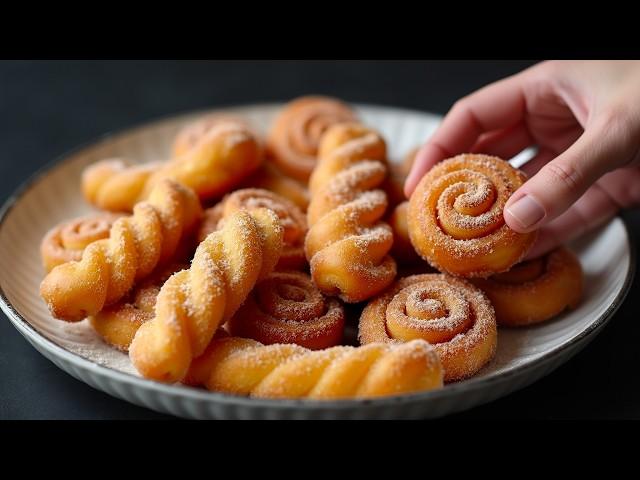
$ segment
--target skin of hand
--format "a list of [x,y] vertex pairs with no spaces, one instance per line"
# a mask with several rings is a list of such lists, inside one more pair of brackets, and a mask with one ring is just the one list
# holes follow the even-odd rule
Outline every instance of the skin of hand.
[[522,233],[540,229],[539,239],[526,258],[534,258],[593,229],[612,217],[621,209],[640,205],[640,61],[547,61],[485,87],[456,102],[434,134],[420,150],[405,184],[405,194],[409,197],[424,174],[439,161],[461,153],[484,153],[508,159],[530,146],[537,146],[537,154],[521,168],[528,174],[529,180],[511,196],[503,212],[505,222],[514,230]]

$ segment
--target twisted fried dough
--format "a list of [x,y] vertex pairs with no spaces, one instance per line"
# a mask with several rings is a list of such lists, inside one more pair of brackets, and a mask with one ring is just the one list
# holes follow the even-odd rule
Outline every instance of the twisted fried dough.
[[40,293],[55,318],[70,321],[79,321],[89,315],[93,315],[124,297],[136,282],[146,278],[157,266],[173,259],[183,240],[191,234],[201,218],[202,210],[198,199],[192,190],[170,180],[165,180],[158,183],[147,200],[136,205],[132,215],[118,219],[111,228],[109,238],[96,241],[86,247],[80,261],[72,261],[55,267],[43,280],[40,287]]
[[267,209],[257,209],[250,212],[240,210],[226,220],[223,228],[209,235],[197,248],[190,268],[177,273],[168,279],[160,290],[156,301],[154,318],[141,326],[132,341],[129,352],[133,364],[144,377],[166,382],[180,381],[185,375],[193,358],[202,354],[218,328],[236,312],[258,280],[266,277],[276,265],[282,248],[283,229],[275,213]]
[[265,346],[253,340],[234,337],[227,337],[214,340],[204,354],[193,362],[185,382],[191,385],[204,385],[210,390],[254,397],[328,399],[378,397],[432,390],[442,387],[442,370],[440,361],[432,346],[421,339],[397,345],[373,344],[360,347],[339,346],[317,351],[308,350],[295,344],[277,344]]

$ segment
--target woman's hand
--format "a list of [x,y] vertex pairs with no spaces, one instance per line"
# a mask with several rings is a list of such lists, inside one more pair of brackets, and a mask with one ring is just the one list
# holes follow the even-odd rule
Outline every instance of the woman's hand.
[[640,205],[640,61],[552,61],[536,65],[520,73],[490,85],[458,101],[447,115],[440,127],[419,152],[405,184],[405,193],[409,197],[422,177],[436,162],[460,153],[485,153],[508,159],[530,146],[537,146],[538,154],[521,168],[531,177],[507,202],[504,212],[505,221],[514,231],[523,232],[541,229],[540,238],[527,257],[533,258],[592,229],[615,215],[619,209]]

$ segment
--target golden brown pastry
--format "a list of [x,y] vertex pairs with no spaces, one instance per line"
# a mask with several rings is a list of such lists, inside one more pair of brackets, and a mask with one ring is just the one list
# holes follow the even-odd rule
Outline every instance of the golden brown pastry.
[[120,218],[111,227],[109,238],[95,241],[86,247],[80,261],[72,261],[55,267],[44,279],[40,287],[40,293],[55,318],[70,321],[79,321],[122,299],[135,284],[151,274],[157,267],[175,259],[177,252],[181,252],[181,245],[191,234],[200,221],[202,210],[198,199],[193,191],[171,180],[165,180],[158,183],[147,200],[136,205],[132,215]]
[[85,247],[97,240],[108,238],[112,225],[121,216],[113,213],[99,213],[76,218],[63,222],[47,232],[41,243],[40,251],[44,268],[48,272],[56,266],[67,262],[80,260]]
[[386,145],[378,133],[357,123],[343,123],[331,127],[324,135],[321,142],[318,163],[310,179],[311,202],[307,214],[310,228],[305,241],[305,252],[310,264],[312,277],[322,292],[328,295],[339,295],[345,302],[358,302],[376,295],[392,282],[396,274],[396,265],[389,253],[393,243],[393,234],[389,225],[381,220],[387,207],[386,193],[380,188],[387,174],[386,159]]
[[543,322],[556,316],[566,309],[575,308],[580,300],[583,288],[583,276],[580,262],[572,252],[564,247],[560,247],[542,257],[517,264],[508,272],[495,275],[486,279],[474,279],[473,283],[485,292],[495,308],[498,324],[502,326],[524,326]]
[[[89,166],[82,174],[82,187],[85,198],[91,203],[104,210],[130,212],[135,204],[147,198],[156,184],[163,179],[171,179],[181,183],[195,191],[200,199],[204,200],[221,196],[258,168],[263,160],[263,152],[258,140],[252,132],[241,122],[226,119],[207,124],[207,129],[199,130],[200,136],[188,150],[186,146],[173,147],[182,154],[167,162],[130,166],[120,159],[105,160]],[[177,141],[181,142],[179,133]]]
[[389,218],[389,224],[393,231],[394,239],[391,254],[398,263],[404,265],[425,263],[424,261],[417,253],[410,240],[408,229],[407,214],[409,205],[408,200],[396,206]]
[[390,207],[392,208],[403,202],[408,201],[404,193],[404,184],[411,169],[419,148],[414,148],[407,154],[401,163],[389,162],[389,174],[384,187],[388,197]]
[[174,273],[189,266],[184,263],[177,263],[152,274],[152,276],[144,280],[140,285],[135,287],[123,300],[102,310],[89,318],[90,323],[105,342],[119,350],[127,352],[130,344],[139,327],[154,316],[154,310],[157,296],[164,282]]
[[398,343],[421,338],[433,344],[440,357],[444,370],[444,382],[460,380],[474,375],[494,357],[497,344],[497,331],[495,313],[489,301],[481,291],[466,281],[443,274],[423,274],[400,279],[381,295],[368,303],[361,316],[359,326],[359,338],[362,345],[377,342]]
[[525,181],[525,174],[514,168],[507,162],[496,157],[476,154],[463,154],[444,161],[433,167],[422,179],[411,197],[407,218],[411,241],[417,252],[435,268],[453,275],[465,277],[485,277],[508,270],[525,256],[537,237],[537,232],[520,234],[507,227],[503,217],[503,209],[508,199]]
[[317,351],[309,350],[294,344],[277,344],[265,346],[253,340],[234,337],[214,339],[203,355],[194,361],[184,382],[191,385],[205,385],[209,390],[253,397],[331,399],[380,397],[425,391],[442,388],[442,367],[433,347],[421,339],[397,345],[383,344],[372,344],[360,347],[339,346]]
[[310,349],[317,350],[337,345],[342,341],[345,320],[344,309],[338,300],[325,298],[313,283],[307,274],[300,272],[273,272],[265,279],[258,283],[253,292],[227,325],[230,333],[235,336],[254,339],[264,344],[285,343],[294,343]]
[[277,215],[284,230],[283,248],[280,259],[276,268],[280,270],[295,269],[302,269],[306,267],[306,260],[304,252],[304,241],[307,230],[306,218],[302,211],[294,204],[285,198],[267,190],[252,188],[247,188],[234,191],[228,195],[218,204],[205,211],[205,218],[200,228],[199,235],[200,242],[210,233],[216,230],[224,223],[224,219],[241,209],[252,210],[260,208],[267,208],[273,210]]
[[226,220],[223,228],[210,234],[197,248],[190,268],[175,274],[164,283],[157,297],[154,318],[140,326],[130,346],[129,355],[133,364],[143,377],[165,382],[175,382],[183,379],[193,359],[203,353],[218,328],[235,314],[257,282],[267,276],[274,268],[279,258],[282,247],[283,229],[275,213],[267,209],[257,209],[250,212],[240,210]]
[[294,100],[285,105],[276,118],[267,138],[267,149],[269,157],[282,172],[302,182],[307,182],[316,163],[316,159],[320,138],[329,127],[337,123],[356,120],[355,114],[347,105],[336,99],[320,96],[306,96]]
[[309,193],[306,185],[283,173],[273,165],[271,161],[266,160],[258,170],[253,174],[245,179],[239,186],[239,188],[259,188],[268,190],[294,203],[302,212],[306,212],[309,202]]

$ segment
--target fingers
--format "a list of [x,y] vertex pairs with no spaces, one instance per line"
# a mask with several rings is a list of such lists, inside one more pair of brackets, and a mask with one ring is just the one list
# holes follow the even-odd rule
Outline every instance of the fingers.
[[496,156],[508,160],[535,143],[529,132],[527,127],[523,121],[514,126],[485,134],[468,150],[473,153],[481,153]]
[[520,170],[524,171],[526,175],[530,178],[534,176],[541,168],[558,155],[556,153],[546,148],[540,148],[537,154],[531,159],[526,163],[520,167]]
[[[513,230],[523,233],[532,231],[553,220],[564,212],[594,183],[606,172],[616,168],[625,162],[624,151],[617,135],[600,126],[588,129],[569,149],[545,165],[508,200],[504,210],[505,221]],[[542,161],[538,158],[529,169],[533,169]]]
[[417,154],[413,167],[405,183],[405,195],[410,196],[420,180],[429,169],[437,162],[460,153],[468,152],[483,133],[506,128],[518,124],[524,115],[526,106],[524,94],[521,87],[522,83],[521,75],[516,75],[490,85],[468,96],[456,103],[447,115],[439,128]]
[[599,226],[612,217],[618,212],[619,206],[603,188],[595,184],[570,208],[561,215],[540,229],[538,239],[524,260],[536,258],[550,251],[558,246],[568,242]]

